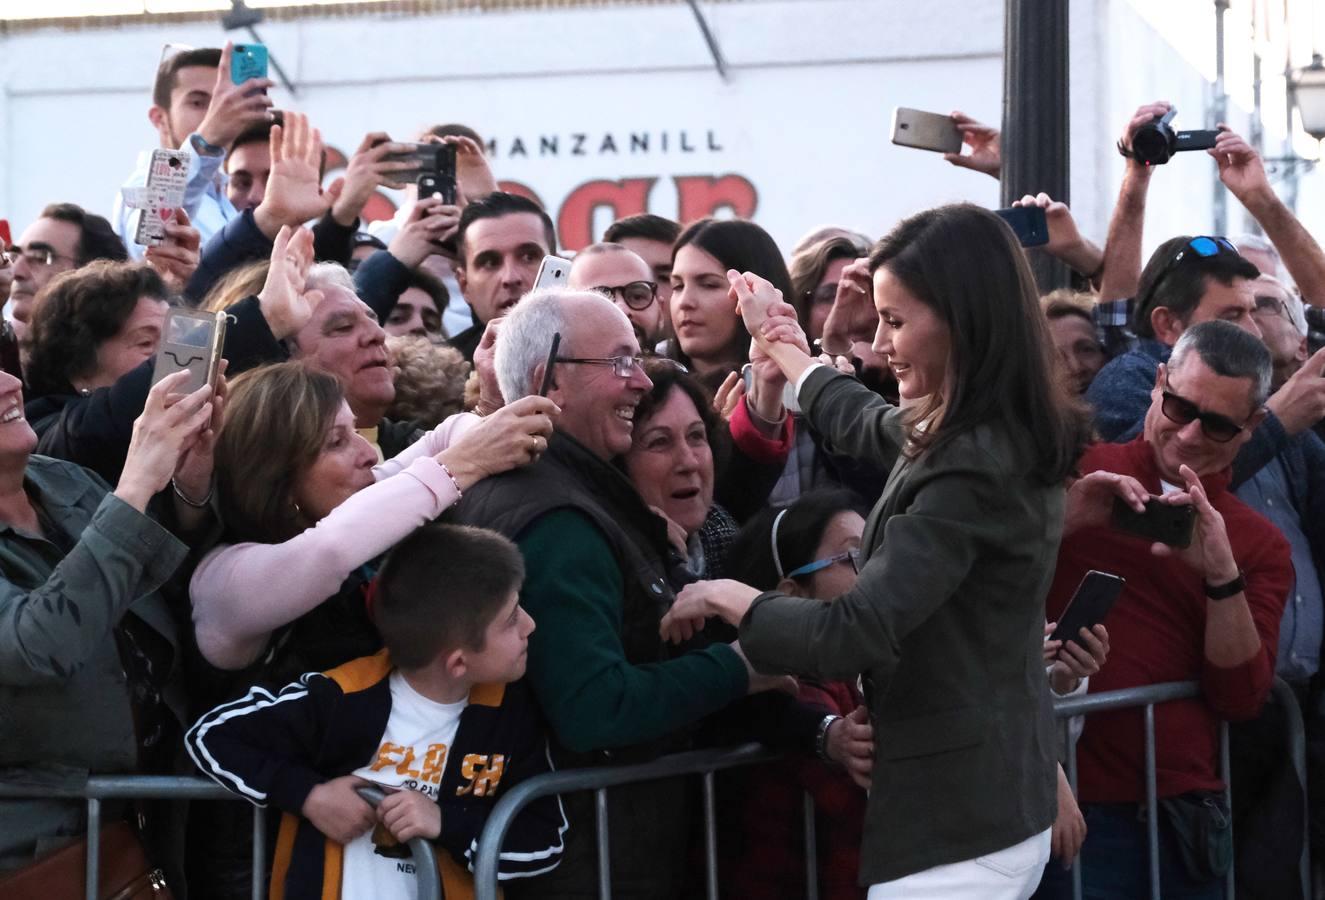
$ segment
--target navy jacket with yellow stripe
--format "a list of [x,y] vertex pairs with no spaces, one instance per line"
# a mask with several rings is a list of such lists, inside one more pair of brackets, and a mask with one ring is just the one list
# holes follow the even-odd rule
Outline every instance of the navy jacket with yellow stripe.
[[[276,845],[270,893],[273,900],[339,899],[342,846],[324,837],[299,813],[312,787],[367,765],[377,751],[392,710],[388,676],[394,670],[386,651],[352,661],[325,673],[308,673],[275,695],[260,687],[204,715],[186,734],[187,749],[200,770],[220,784],[261,807],[271,803],[284,812]],[[448,852],[437,854],[446,900],[472,897],[472,870],[479,834],[497,798],[513,784],[549,770],[545,732],[540,715],[524,682],[474,686],[460,720],[438,789],[443,828],[437,843]],[[561,857],[567,823],[558,797],[537,799],[519,815],[503,844],[498,874],[502,880],[537,875],[555,868]]]

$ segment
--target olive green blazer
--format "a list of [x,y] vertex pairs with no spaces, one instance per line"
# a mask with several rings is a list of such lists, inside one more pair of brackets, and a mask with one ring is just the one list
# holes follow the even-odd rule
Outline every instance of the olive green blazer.
[[1024,437],[984,425],[913,461],[903,457],[901,413],[857,382],[826,367],[810,373],[799,398],[808,420],[836,452],[891,467],[891,474],[865,525],[859,581],[850,592],[828,603],[771,592],[758,596],[740,627],[740,644],[756,669],[844,680],[862,674],[873,722],[876,755],[862,847],[860,884],[880,883],[940,865],[978,857],[1012,845],[1049,828],[1056,814],[1055,734],[1042,655],[1044,601],[1054,570],[1062,523],[1064,491],[1035,481]]

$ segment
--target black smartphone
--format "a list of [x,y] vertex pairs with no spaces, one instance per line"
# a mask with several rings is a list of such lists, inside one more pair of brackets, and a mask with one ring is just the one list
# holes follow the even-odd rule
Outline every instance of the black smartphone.
[[1080,640],[1080,631],[1083,627],[1089,629],[1103,621],[1120,595],[1125,585],[1125,579],[1112,574],[1092,570],[1087,573],[1063,612],[1050,639],[1054,641]]
[[1032,205],[994,210],[996,214],[1005,220],[1013,230],[1022,246],[1027,248],[1045,245],[1050,240],[1045,210],[1041,207]]
[[558,331],[553,337],[550,350],[546,361],[542,381],[538,393],[539,397],[546,397],[553,384],[553,374],[561,340],[561,336]]
[[1120,497],[1114,497],[1112,524],[1114,528],[1144,538],[1179,548],[1187,548],[1191,543],[1195,522],[1195,509],[1191,504],[1179,505],[1164,503],[1157,497],[1152,497],[1147,500],[1144,513],[1138,513]]
[[419,198],[424,198],[439,194],[444,204],[453,205],[457,202],[456,153],[454,145],[448,144],[427,145],[435,150],[426,161],[416,180]]

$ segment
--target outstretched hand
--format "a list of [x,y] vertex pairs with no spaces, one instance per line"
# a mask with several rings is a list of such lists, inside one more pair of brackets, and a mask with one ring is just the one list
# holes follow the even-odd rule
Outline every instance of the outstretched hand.
[[965,113],[954,111],[949,116],[962,134],[963,145],[970,148],[970,153],[946,153],[943,158],[953,165],[985,173],[996,179],[1001,177],[1001,168],[1000,131],[995,127],[981,123]]
[[259,306],[274,337],[278,340],[288,338],[300,330],[311,319],[313,307],[322,299],[322,292],[317,290],[305,291],[306,279],[314,257],[312,232],[301,227],[282,226],[274,241],[268,272],[263,288],[258,294]]

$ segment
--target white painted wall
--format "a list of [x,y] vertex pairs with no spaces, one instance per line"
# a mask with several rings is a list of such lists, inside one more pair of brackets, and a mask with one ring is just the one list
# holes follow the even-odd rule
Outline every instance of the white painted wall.
[[[902,214],[959,198],[996,206],[997,186],[991,178],[948,166],[934,154],[894,147],[888,141],[890,109],[897,104],[943,111],[958,107],[991,122],[1001,118],[1002,3],[997,0],[751,0],[704,5],[731,70],[728,81],[719,78],[689,9],[684,4],[386,18],[368,17],[264,24],[261,34],[300,87],[297,100],[278,90],[275,101],[310,113],[329,144],[350,151],[366,130],[383,129],[403,137],[434,121],[464,121],[497,142],[496,174],[531,186],[555,214],[576,186],[595,179],[656,178],[648,207],[667,216],[678,212],[674,176],[743,176],[758,190],[756,216],[786,248],[813,226],[833,222],[880,234]],[[164,41],[214,45],[225,39],[218,25],[27,32],[0,38],[0,211],[20,230],[48,201],[73,200],[105,213],[120,182],[155,136],[146,118],[153,69]],[[1131,5],[1145,0],[1072,0],[1073,201],[1084,231],[1102,240],[1123,164],[1111,148],[1125,120],[1139,103],[1164,96],[1178,104],[1182,124],[1200,126],[1210,87],[1199,69]],[[1175,232],[1209,230],[1213,168],[1209,159],[1178,159],[1155,180],[1146,245]],[[585,134],[584,147],[599,145],[605,132],[615,136],[620,153],[568,155],[574,134]],[[1213,45],[1213,14],[1199,15],[1197,0],[1174,0],[1194,5],[1184,31],[1207,29]],[[631,132],[651,134],[649,153],[625,153]],[[538,140],[559,135],[559,155],[538,155]],[[512,159],[507,149],[518,136],[532,152]],[[605,210],[594,221],[595,238],[611,216]],[[695,152],[679,152],[682,130]],[[662,131],[669,133],[669,152],[660,151]]]

